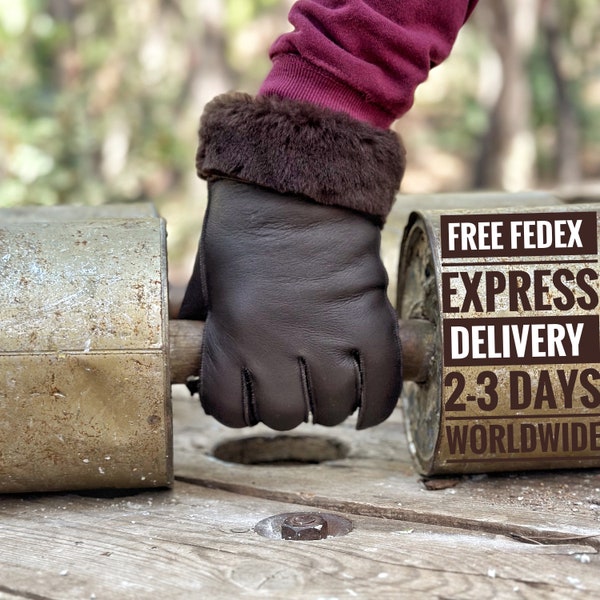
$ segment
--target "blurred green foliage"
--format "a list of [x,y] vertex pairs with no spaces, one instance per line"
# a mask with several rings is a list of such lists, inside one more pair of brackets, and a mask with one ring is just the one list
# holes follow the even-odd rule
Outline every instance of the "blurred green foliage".
[[[15,0],[0,7],[0,90],[0,167],[3,177],[0,193],[0,205],[77,203],[96,204],[122,198],[137,199],[146,195],[149,181],[168,164],[175,174],[182,170],[185,152],[173,129],[170,110],[176,99],[177,87],[170,84],[168,71],[153,82],[140,66],[139,28],[131,11],[121,8],[127,4],[117,2],[85,3],[60,6],[38,0]],[[126,156],[134,145],[132,157]],[[127,158],[127,169],[121,162]]]
[[[197,121],[204,101],[230,87],[254,91],[269,67],[267,47],[276,36],[289,27],[285,20],[290,0],[114,0],[12,0],[0,3],[0,207],[33,204],[93,204],[150,199],[160,206],[187,202],[193,176]],[[415,139],[429,148],[431,144],[467,164],[475,158],[478,137],[488,128],[488,109],[478,98],[476,73],[483,50],[490,53],[486,36],[476,21],[467,25],[464,41],[444,67],[443,75],[426,84],[434,92],[411,112],[399,129],[415,133]],[[600,49],[596,0],[581,0],[576,3],[559,2],[563,27],[562,50],[580,120],[588,175],[600,176],[592,161],[600,145]],[[543,41],[538,41],[528,62],[533,104],[531,121],[537,135],[539,175],[545,182],[553,177],[551,142],[556,115],[551,79],[544,54]],[[411,129],[410,118],[420,121]]]

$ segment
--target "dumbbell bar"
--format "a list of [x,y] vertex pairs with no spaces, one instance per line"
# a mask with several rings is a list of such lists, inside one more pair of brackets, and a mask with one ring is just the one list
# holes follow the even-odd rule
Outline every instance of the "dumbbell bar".
[[[172,384],[180,384],[187,383],[190,377],[197,376],[200,370],[201,356],[200,352],[204,323],[200,321],[176,320],[169,320],[169,350],[170,378]],[[399,335],[402,351],[402,357],[403,377],[405,381],[426,382],[434,346],[435,327],[429,322],[423,319],[399,320]]]

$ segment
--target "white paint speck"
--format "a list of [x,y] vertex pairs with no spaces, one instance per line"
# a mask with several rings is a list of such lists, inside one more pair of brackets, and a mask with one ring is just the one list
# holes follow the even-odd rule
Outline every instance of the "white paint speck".
[[584,587],[581,582],[578,578],[569,576],[567,576],[567,582],[574,587],[578,589],[585,589],[585,585]]
[[584,564],[590,563],[591,559],[589,554],[576,554],[574,555],[575,559]]

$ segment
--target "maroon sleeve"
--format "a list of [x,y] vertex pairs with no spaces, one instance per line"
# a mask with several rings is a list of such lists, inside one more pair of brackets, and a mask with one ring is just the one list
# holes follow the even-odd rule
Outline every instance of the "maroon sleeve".
[[291,9],[289,19],[295,30],[279,37],[271,47],[272,68],[258,93],[305,101],[328,108],[345,112],[358,119],[385,129],[412,106],[416,87],[428,77],[429,71],[448,56],[460,29],[476,5],[477,0],[299,0]]

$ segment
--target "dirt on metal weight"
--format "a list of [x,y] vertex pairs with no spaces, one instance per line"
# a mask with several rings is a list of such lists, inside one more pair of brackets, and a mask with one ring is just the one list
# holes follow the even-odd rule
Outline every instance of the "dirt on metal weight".
[[426,384],[407,383],[403,395],[410,446],[420,471],[425,474],[459,473],[600,466],[600,363],[598,229],[598,212],[592,204],[530,209],[462,211],[430,211],[412,214],[404,236],[399,273],[398,311],[401,318],[426,318],[436,326],[436,344]]
[[0,219],[0,400],[2,415],[0,427],[0,493],[105,488],[131,488],[163,486],[172,483],[171,419],[166,306],[166,253],[164,224],[148,206],[133,205],[120,207],[13,210],[3,210]]

